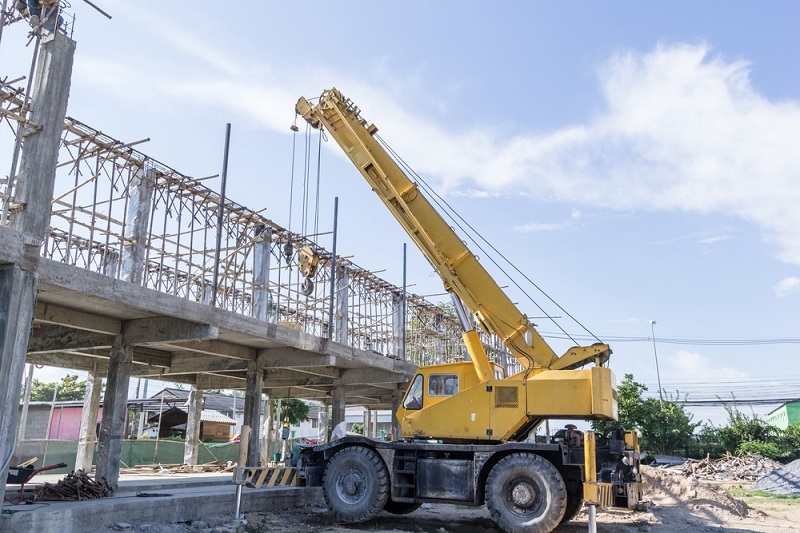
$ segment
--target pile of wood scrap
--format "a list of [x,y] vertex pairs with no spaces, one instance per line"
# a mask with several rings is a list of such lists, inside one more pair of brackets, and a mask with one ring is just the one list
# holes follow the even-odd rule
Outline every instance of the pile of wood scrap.
[[104,478],[98,480],[90,478],[82,469],[74,472],[70,472],[65,478],[60,480],[55,484],[45,483],[34,492],[33,501],[77,501],[111,496],[113,492]]
[[759,455],[750,453],[742,456],[735,456],[727,452],[724,456],[717,459],[706,458],[701,460],[689,460],[683,464],[669,468],[680,471],[688,475],[692,475],[700,479],[719,481],[754,481],[782,466],[779,462]]
[[182,464],[162,464],[162,463],[143,465],[136,465],[131,468],[120,468],[120,474],[179,474],[190,473],[217,472],[221,473],[228,472],[232,472],[236,464],[230,461],[225,462],[219,461],[214,461],[193,466]]

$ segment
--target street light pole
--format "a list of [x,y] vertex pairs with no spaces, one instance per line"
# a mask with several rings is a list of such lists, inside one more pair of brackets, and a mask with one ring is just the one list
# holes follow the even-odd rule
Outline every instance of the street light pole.
[[659,391],[659,396],[661,401],[663,402],[663,393],[660,378],[660,374],[656,347],[656,343],[654,331],[655,320],[651,320],[649,321],[651,328],[653,346],[657,376]]

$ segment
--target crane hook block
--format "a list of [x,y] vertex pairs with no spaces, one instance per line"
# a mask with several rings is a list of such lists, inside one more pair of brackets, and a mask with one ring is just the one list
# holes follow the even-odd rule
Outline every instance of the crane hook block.
[[298,253],[298,261],[301,273],[307,278],[311,278],[316,274],[319,261],[319,257],[310,246],[307,245],[302,247]]

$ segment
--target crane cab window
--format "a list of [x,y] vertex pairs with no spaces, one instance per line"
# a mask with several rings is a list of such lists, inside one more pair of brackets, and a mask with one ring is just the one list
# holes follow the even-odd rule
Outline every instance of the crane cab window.
[[429,389],[428,394],[431,396],[451,396],[459,392],[459,377],[455,374],[433,374],[429,376]]
[[418,410],[422,408],[423,382],[423,375],[416,375],[410,387],[409,388],[402,406],[407,410]]

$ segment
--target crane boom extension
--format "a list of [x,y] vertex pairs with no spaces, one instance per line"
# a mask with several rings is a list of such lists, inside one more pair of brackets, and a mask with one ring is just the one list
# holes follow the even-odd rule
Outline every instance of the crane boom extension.
[[[299,99],[295,109],[315,128],[324,127],[336,141],[442,278],[447,290],[457,295],[485,331],[497,335],[526,370],[532,367],[544,369],[568,369],[580,367],[591,361],[604,363],[612,352],[606,344],[572,348],[559,358],[538,333],[526,315],[521,313],[505,293],[458,236],[381,144],[374,138],[377,128],[360,117],[359,109],[335,88],[323,92],[317,104],[313,105],[304,98]],[[471,339],[464,335],[471,355],[480,375],[490,366],[487,356],[473,334]]]

